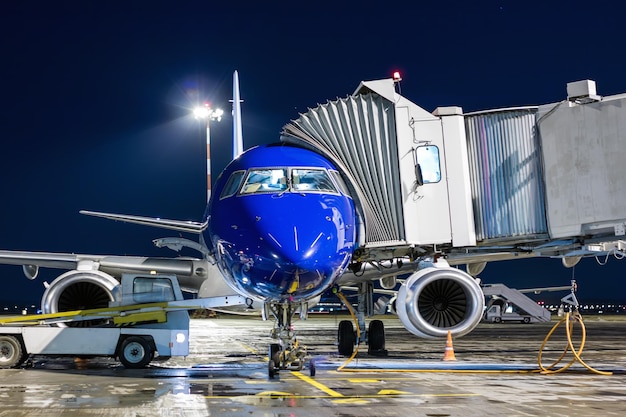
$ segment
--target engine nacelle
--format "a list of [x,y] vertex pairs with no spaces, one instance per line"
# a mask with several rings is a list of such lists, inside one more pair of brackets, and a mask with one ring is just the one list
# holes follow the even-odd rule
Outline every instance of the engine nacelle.
[[[73,270],[65,273],[56,278],[46,289],[42,298],[41,308],[44,314],[78,310],[102,308],[108,307],[110,301],[115,301],[115,296],[116,290],[119,286],[119,281],[110,275],[98,270],[81,271],[77,270]],[[84,325],[91,325],[87,322],[80,322]]]
[[447,267],[428,267],[414,273],[399,289],[396,304],[397,313],[402,323],[411,333],[424,338],[432,339],[447,336],[448,330],[455,336],[465,335],[475,328],[482,318],[484,307],[484,295],[477,281],[466,273],[458,269]]

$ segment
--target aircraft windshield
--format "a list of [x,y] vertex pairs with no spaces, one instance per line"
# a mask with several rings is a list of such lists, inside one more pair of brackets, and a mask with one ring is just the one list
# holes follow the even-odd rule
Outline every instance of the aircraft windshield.
[[250,171],[241,192],[242,194],[246,194],[266,192],[279,192],[287,190],[287,170],[283,168],[284,169],[259,169]]
[[323,169],[307,168],[274,168],[270,169],[256,169],[250,170],[243,186],[241,190],[241,194],[265,193],[278,193],[287,191],[291,191],[300,193],[305,192],[323,192],[338,193],[337,189],[327,171]]
[[337,192],[337,191],[328,174],[325,170],[315,169],[292,169],[292,184],[294,191],[300,192],[301,191],[312,191]]

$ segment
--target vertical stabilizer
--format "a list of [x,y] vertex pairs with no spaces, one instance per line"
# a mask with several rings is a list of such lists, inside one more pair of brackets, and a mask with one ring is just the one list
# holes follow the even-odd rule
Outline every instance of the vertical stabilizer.
[[243,151],[242,127],[241,120],[241,103],[239,89],[239,82],[238,73],[239,72],[235,71],[233,77],[233,159],[237,158]]

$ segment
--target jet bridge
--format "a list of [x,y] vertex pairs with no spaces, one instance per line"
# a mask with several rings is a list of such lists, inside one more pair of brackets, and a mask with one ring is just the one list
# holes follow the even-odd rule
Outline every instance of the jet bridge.
[[[431,113],[399,94],[393,79],[362,82],[351,96],[322,104],[284,126],[280,140],[316,150],[333,161],[345,177],[354,197],[361,223],[359,245],[367,260],[386,259],[417,249],[430,254],[442,250],[466,259],[455,263],[483,262],[490,249],[496,260],[519,256],[560,256],[567,267],[575,264],[580,256],[623,250],[626,231],[626,174],[624,139],[626,135],[626,94],[600,98],[595,91],[595,82],[587,80],[567,85],[568,97],[561,102],[537,106],[490,110],[464,114],[461,107],[439,107]],[[500,249],[508,254],[498,258]]]

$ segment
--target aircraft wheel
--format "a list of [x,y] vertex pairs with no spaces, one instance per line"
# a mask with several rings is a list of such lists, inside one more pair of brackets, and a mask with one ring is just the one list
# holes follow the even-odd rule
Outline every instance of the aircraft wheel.
[[14,368],[19,366],[24,361],[25,357],[20,341],[15,336],[4,335],[0,337],[0,368]]
[[354,330],[352,322],[348,320],[343,320],[339,322],[338,333],[338,351],[340,355],[345,356],[351,356],[353,352],[356,340],[356,336]]
[[152,359],[154,353],[148,341],[142,337],[132,336],[124,340],[120,348],[118,355],[120,361],[126,368],[133,369],[140,369],[145,367]]
[[279,344],[273,343],[269,345],[269,352],[268,356],[270,360],[273,360],[276,366],[280,367],[280,353],[281,349]]
[[268,375],[271,380],[278,374],[280,367],[280,345],[275,343],[271,343],[269,347],[268,358]]
[[385,349],[385,338],[384,325],[381,320],[372,320],[369,325],[368,332],[368,353],[377,356],[385,355],[388,353]]
[[269,379],[273,379],[278,373],[278,371],[275,365],[275,364],[274,360],[270,359],[268,363],[268,373]]

